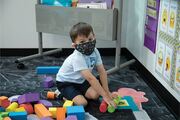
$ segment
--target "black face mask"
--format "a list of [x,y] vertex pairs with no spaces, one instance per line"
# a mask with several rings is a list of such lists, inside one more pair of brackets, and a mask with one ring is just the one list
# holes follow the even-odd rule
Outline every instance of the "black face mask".
[[85,55],[91,55],[93,52],[96,44],[96,40],[94,40],[92,41],[86,42],[81,44],[77,44],[75,47],[75,49]]

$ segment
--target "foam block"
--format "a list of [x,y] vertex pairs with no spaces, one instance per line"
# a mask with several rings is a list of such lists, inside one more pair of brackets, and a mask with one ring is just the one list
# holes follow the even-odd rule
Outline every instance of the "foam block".
[[16,110],[14,109],[17,109],[19,105],[17,104],[19,103],[14,102],[10,104],[6,109],[7,112],[12,112]]
[[34,106],[35,112],[38,116],[39,118],[48,117],[52,117],[52,115],[43,104],[35,104]]
[[25,112],[26,111],[24,107],[20,107],[16,109],[15,108],[15,112]]
[[73,101],[68,100],[67,99],[63,105],[63,107],[73,106],[71,105],[73,105]]
[[27,116],[27,120],[40,120],[37,115],[33,114],[30,114]]
[[9,112],[2,112],[0,115],[3,117],[8,117],[9,116]]
[[7,100],[9,98],[5,96],[0,96],[0,107],[1,105],[3,100]]
[[21,95],[15,95],[8,98],[8,100],[12,103],[13,102],[17,102],[18,101],[18,97]]
[[22,104],[18,107],[24,107],[24,108],[28,114],[30,114],[34,113],[34,111],[33,106],[29,103],[25,104]]
[[39,74],[57,74],[60,68],[59,66],[40,66],[42,67],[37,67],[36,69],[36,73]]
[[55,92],[52,92],[48,91],[47,94],[47,98],[50,99],[54,100],[56,97],[56,96]]
[[9,115],[9,117],[13,120],[27,120],[27,112],[10,112]]
[[139,111],[139,110],[132,97],[130,96],[125,96],[121,99],[124,100],[126,100],[128,102],[128,106],[119,106],[118,104],[117,109],[131,109],[133,111]]
[[102,103],[101,103],[99,108],[100,112],[105,113],[107,110],[108,105],[103,99]]
[[50,117],[43,117],[45,118],[41,118],[41,120],[54,120]]
[[50,106],[49,111],[52,115],[53,118],[56,118],[57,108],[55,107],[51,107]]
[[4,112],[5,110],[5,108],[4,107],[0,107],[0,112]]
[[10,117],[6,117],[2,120],[11,120],[11,118]]
[[18,103],[21,104],[26,103],[35,102],[39,101],[40,97],[39,93],[27,93],[29,94],[25,94],[18,97]]
[[54,84],[53,79],[51,76],[47,76],[49,77],[45,77],[41,84],[43,86],[41,87],[48,88],[53,87]]
[[78,120],[77,117],[78,116],[72,115],[68,116],[67,116],[66,120]]
[[39,102],[37,102],[42,104],[47,108],[54,106],[53,105],[50,101],[44,100],[39,100]]
[[79,120],[84,120],[85,118],[85,111],[83,106],[70,106],[66,108],[67,110],[67,116],[72,115],[76,115],[78,119]]
[[65,120],[65,118],[66,108],[60,107],[62,108],[57,108],[57,114],[56,112],[57,116],[57,120]]

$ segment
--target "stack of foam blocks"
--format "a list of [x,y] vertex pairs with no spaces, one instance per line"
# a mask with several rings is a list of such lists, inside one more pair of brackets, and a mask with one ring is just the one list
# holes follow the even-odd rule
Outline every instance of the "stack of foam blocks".
[[73,102],[68,100],[67,99],[62,107],[53,107],[52,103],[50,101],[46,100],[40,100],[40,96],[39,93],[26,93],[28,94],[14,96],[9,98],[5,96],[0,96],[0,120],[55,120],[84,120],[85,118],[85,114],[84,107],[82,106],[73,106]]

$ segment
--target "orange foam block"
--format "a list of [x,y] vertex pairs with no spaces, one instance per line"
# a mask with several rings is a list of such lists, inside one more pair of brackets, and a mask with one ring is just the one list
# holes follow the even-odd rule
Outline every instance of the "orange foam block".
[[57,120],[65,120],[66,108],[62,108],[64,107],[60,108],[57,108],[57,111],[56,116],[57,114],[56,118],[57,116]]
[[1,96],[0,99],[0,106],[1,106],[5,108],[9,106],[10,104],[10,100],[9,102],[8,97],[4,96]]
[[24,108],[28,114],[30,114],[34,113],[34,111],[33,106],[29,103],[25,104],[21,104],[20,107],[24,107]]
[[11,118],[10,117],[6,117],[2,120],[11,120]]
[[49,92],[51,91],[47,92],[47,98],[50,99],[55,99],[56,95],[55,92]]
[[41,119],[41,118],[46,117],[52,117],[52,115],[43,104],[35,104],[34,107],[36,115]]

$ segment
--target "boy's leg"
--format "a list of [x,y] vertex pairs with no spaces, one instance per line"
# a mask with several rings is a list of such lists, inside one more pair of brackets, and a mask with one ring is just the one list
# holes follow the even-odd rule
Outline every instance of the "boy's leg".
[[85,94],[85,98],[86,97],[89,99],[97,100],[99,98],[99,94],[91,87],[89,87]]
[[66,83],[61,82],[57,82],[57,86],[58,90],[62,93],[63,97],[64,97],[69,100],[71,100],[77,105],[81,105],[85,106],[87,105],[87,101],[81,93],[81,92],[77,90],[75,86],[76,86],[75,84],[71,83],[64,82]]
[[87,80],[80,86],[79,87],[79,88],[82,93],[86,98],[95,100],[98,99],[99,95],[90,85],[88,81]]

